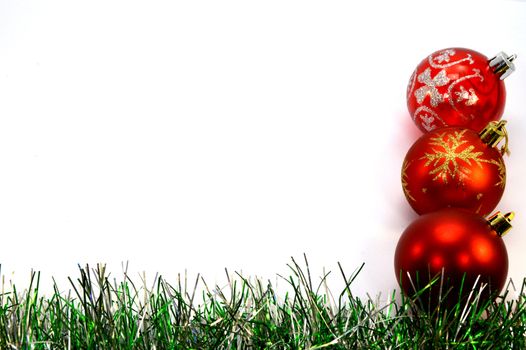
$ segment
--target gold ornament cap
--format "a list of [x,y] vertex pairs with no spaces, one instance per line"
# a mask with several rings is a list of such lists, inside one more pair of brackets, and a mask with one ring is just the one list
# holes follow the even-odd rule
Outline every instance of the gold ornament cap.
[[496,148],[504,138],[504,144],[499,150],[502,155],[507,154],[508,156],[510,152],[508,146],[508,135],[505,126],[507,122],[506,120],[502,120],[498,121],[493,121],[489,122],[487,126],[479,133],[479,137],[481,138],[482,142],[488,145],[488,146]]
[[487,219],[489,224],[496,233],[501,237],[508,233],[508,231],[512,228],[511,221],[515,216],[514,212],[510,212],[503,215],[501,212],[497,212]]

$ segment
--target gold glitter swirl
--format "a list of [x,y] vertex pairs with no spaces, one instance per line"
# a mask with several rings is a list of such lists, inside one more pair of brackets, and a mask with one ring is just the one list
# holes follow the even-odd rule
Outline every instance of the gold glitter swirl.
[[506,172],[505,165],[502,158],[500,158],[498,162],[494,160],[493,160],[490,162],[498,167],[499,175],[499,182],[496,183],[495,186],[499,186],[503,189],[504,189],[506,182]]
[[407,173],[406,173],[408,166],[409,168],[410,163],[406,161],[404,161],[402,168],[402,186],[404,193],[408,199],[410,199],[415,202],[416,202],[415,198],[411,195],[409,190],[408,188]]

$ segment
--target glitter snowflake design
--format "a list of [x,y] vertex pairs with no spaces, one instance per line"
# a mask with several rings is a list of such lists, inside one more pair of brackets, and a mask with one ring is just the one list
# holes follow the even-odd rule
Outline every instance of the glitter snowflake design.
[[406,172],[410,164],[409,162],[405,161],[404,162],[402,168],[402,185],[403,191],[407,198],[413,200],[411,201],[416,201],[414,197],[410,194],[410,192],[408,188],[408,184],[407,177],[408,179],[407,172]]
[[430,101],[431,106],[435,107],[444,100],[443,95],[439,93],[437,87],[445,86],[450,81],[446,74],[446,70],[441,70],[433,79],[431,76],[431,70],[432,69],[428,68],[417,77],[418,82],[425,84],[425,85],[417,89],[414,94],[418,103],[420,104],[424,101],[425,97],[429,95],[431,100]]
[[460,150],[459,149],[469,141],[462,139],[466,130],[450,133],[442,133],[435,137],[431,138],[430,145],[438,147],[432,149],[434,153],[427,153],[420,159],[427,159],[425,166],[434,166],[429,174],[434,176],[433,181],[441,180],[445,183],[448,183],[449,178],[454,179],[456,178],[462,182],[469,177],[471,170],[459,162],[461,161],[465,164],[470,165],[475,164],[482,168],[482,163],[490,163],[494,164],[497,162],[479,158],[484,152],[473,152],[474,146],[471,145]]

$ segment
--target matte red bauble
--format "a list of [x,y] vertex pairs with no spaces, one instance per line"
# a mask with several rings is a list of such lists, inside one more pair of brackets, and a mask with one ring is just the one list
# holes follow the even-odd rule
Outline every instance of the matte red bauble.
[[501,150],[497,148],[500,141],[507,136],[504,126],[505,121],[491,123],[479,134],[469,128],[453,127],[438,129],[423,135],[417,140],[409,150],[404,160],[402,168],[402,185],[404,193],[411,207],[419,214],[423,214],[449,207],[465,208],[473,212],[484,216],[493,211],[502,197],[506,182],[506,170],[502,155],[508,149],[505,145]]
[[417,66],[410,79],[407,90],[407,103],[410,114],[416,124],[424,133],[440,127],[459,126],[470,128],[478,132],[490,122],[501,119],[505,104],[506,92],[503,80],[515,69],[513,62],[515,55],[509,56],[502,52],[491,59],[476,51],[463,48],[449,48],[432,53]]
[[[504,215],[498,213],[488,220],[476,214],[459,209],[446,209],[421,216],[409,225],[403,233],[396,248],[394,262],[396,277],[406,295],[411,296],[426,287],[434,277],[443,275],[443,281],[439,281],[420,295],[420,300],[424,306],[434,309],[441,299],[444,306],[450,306],[460,301],[465,301],[474,286],[477,293],[482,285],[486,285],[480,296],[479,303],[483,303],[501,291],[506,281],[508,268],[508,255],[501,236],[511,228],[510,221],[513,217],[512,213]],[[474,301],[472,295],[470,302]]]

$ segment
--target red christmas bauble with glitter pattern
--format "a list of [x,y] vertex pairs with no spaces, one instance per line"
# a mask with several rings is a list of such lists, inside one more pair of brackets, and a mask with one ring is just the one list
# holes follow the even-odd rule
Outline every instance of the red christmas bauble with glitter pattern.
[[478,132],[491,121],[499,120],[504,112],[506,93],[503,78],[507,77],[514,69],[513,61],[516,55],[508,56],[501,52],[491,60],[484,55],[473,50],[462,48],[449,48],[432,53],[417,66],[410,79],[407,89],[407,103],[410,114],[416,124],[424,133],[438,128],[452,126],[460,126],[470,128]]
[[434,277],[443,278],[422,294],[420,298],[424,306],[436,306],[440,300],[445,300],[442,304],[453,305],[460,299],[464,301],[474,287],[476,293],[483,284],[487,284],[480,297],[483,302],[503,289],[506,281],[508,269],[508,254],[501,235],[505,234],[511,227],[510,221],[513,217],[513,213],[503,215],[499,213],[487,220],[479,215],[459,209],[450,208],[420,216],[407,227],[401,236],[396,248],[394,262],[396,277],[406,295],[413,296],[427,286]]
[[458,127],[451,127],[434,130],[421,136],[412,146],[407,153],[402,166],[402,188],[408,202],[418,214],[423,214],[449,207],[463,208],[483,216],[493,211],[502,197],[506,183],[506,170],[502,155],[503,150],[496,147],[506,133],[504,127],[505,121],[491,122],[483,133],[479,134],[470,129]]

